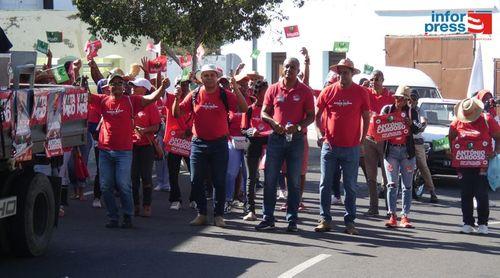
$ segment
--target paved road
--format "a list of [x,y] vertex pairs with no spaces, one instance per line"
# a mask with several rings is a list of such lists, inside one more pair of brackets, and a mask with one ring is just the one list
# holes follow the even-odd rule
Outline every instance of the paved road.
[[[318,189],[319,171],[317,163],[312,163],[309,171],[305,199],[308,210],[300,214],[299,233],[288,235],[285,231],[284,212],[277,212],[279,230],[272,232],[254,232],[254,223],[243,222],[241,210],[237,210],[228,216],[228,228],[223,229],[212,226],[194,228],[186,225],[197,213],[187,207],[178,212],[168,210],[168,193],[154,192],[153,217],[148,219],[139,217],[134,219],[135,228],[130,230],[110,230],[103,228],[105,211],[91,207],[91,201],[71,201],[65,217],[61,219],[59,228],[55,232],[49,251],[44,257],[30,259],[0,258],[0,277],[240,277],[289,277],[296,273],[298,277],[386,277],[390,275],[409,277],[500,277],[500,208],[491,208],[491,224],[489,237],[457,234],[461,220],[459,205],[459,193],[454,180],[438,180],[438,190],[441,200],[440,204],[431,204],[426,201],[413,203],[412,216],[416,228],[409,230],[389,230],[383,227],[384,218],[365,218],[361,213],[367,210],[368,202],[366,186],[360,174],[360,196],[358,200],[359,219],[357,223],[361,233],[358,237],[343,234],[342,207],[333,207],[334,225],[333,232],[321,234],[313,232],[318,216]],[[500,205],[500,193],[492,193],[490,197]],[[317,161],[318,150],[311,150],[311,162]],[[261,204],[262,192],[258,193]],[[184,173],[183,182],[188,179]]]

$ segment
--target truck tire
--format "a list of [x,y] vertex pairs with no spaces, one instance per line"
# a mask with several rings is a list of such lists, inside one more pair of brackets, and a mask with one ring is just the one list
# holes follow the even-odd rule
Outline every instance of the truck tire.
[[11,250],[18,256],[38,256],[42,255],[46,252],[53,233],[55,218],[55,203],[53,190],[48,178],[44,174],[36,173],[31,180],[19,185],[17,197],[18,197],[18,210],[13,223],[10,235],[12,240]]

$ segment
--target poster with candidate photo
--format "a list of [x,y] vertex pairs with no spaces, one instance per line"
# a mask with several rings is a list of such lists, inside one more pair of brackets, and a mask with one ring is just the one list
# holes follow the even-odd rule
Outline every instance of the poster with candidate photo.
[[57,92],[54,92],[49,95],[48,101],[47,122],[47,130],[45,146],[45,150],[47,157],[61,156],[65,152],[63,152],[61,131],[62,115],[62,106],[63,98],[61,93]]
[[28,107],[28,97],[31,92],[30,90],[19,90],[15,92],[16,101],[15,102],[15,106],[17,113],[13,137],[13,157],[15,161],[19,162],[24,161],[28,161],[32,159],[32,148],[33,146],[31,138],[30,119],[29,111]]

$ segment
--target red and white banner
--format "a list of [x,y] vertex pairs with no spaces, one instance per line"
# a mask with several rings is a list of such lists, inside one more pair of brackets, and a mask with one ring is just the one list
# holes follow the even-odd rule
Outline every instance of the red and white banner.
[[191,149],[191,138],[184,138],[184,131],[180,131],[172,130],[166,134],[166,137],[164,141],[165,143],[165,150],[174,154],[181,155],[179,156],[189,157]]
[[88,40],[86,43],[85,49],[84,50],[86,53],[86,57],[88,61],[92,60],[93,58],[98,56],[98,50],[103,47],[101,41],[97,40],[92,41]]
[[62,121],[64,122],[85,119],[87,118],[88,106],[88,96],[86,91],[82,88],[67,88],[63,96]]
[[41,125],[43,125],[47,123],[47,116],[48,98],[49,92],[46,90],[41,90],[35,89],[34,91],[34,95],[33,110],[30,121],[30,126]]
[[180,62],[181,68],[185,68],[191,66],[192,62],[192,56],[189,54],[187,54],[183,56],[178,56]]
[[148,61],[148,69],[149,73],[153,73],[166,72],[167,70],[167,57],[163,55],[161,56],[159,56],[156,58]]
[[3,117],[4,121],[2,124],[4,130],[9,129],[12,127],[12,118],[13,104],[13,100],[12,91],[8,90],[4,91],[0,91],[0,107],[2,108],[3,112]]
[[285,34],[286,38],[291,38],[298,37],[300,36],[299,29],[297,25],[292,25],[294,26],[290,26],[284,27]]
[[368,133],[373,135],[375,141],[383,141],[403,136],[408,136],[409,132],[409,128],[405,122],[404,119],[406,116],[404,112],[399,113],[394,113],[383,115],[375,116],[371,118],[371,122],[370,127],[372,130]]
[[61,126],[61,105],[63,105],[61,99],[61,94],[52,93],[54,94],[50,94],[48,99],[49,101],[47,117],[47,130],[45,146],[45,152],[47,157],[62,156],[64,153],[62,145]]
[[453,143],[452,148],[452,167],[459,168],[488,168],[488,155],[492,152],[491,143],[485,140],[473,141],[458,140]]

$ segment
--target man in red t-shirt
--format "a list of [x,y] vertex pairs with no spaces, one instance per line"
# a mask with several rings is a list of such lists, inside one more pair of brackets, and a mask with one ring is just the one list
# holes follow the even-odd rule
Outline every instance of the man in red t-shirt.
[[229,134],[228,117],[229,111],[235,112],[248,110],[245,99],[237,87],[234,78],[231,78],[231,85],[235,93],[229,92],[218,86],[219,73],[214,65],[204,65],[196,77],[203,85],[190,93],[181,101],[181,90],[176,90],[176,97],[172,106],[172,114],[177,118],[192,112],[193,124],[193,136],[190,156],[192,189],[198,210],[198,215],[190,224],[196,226],[207,225],[207,205],[204,187],[204,181],[207,174],[207,169],[211,169],[211,176],[215,191],[215,226],[225,227],[224,217],[225,181],[228,159],[228,146],[227,142]]
[[[320,223],[315,229],[318,233],[331,230],[331,217],[330,213],[331,203],[331,184],[336,173],[341,168],[343,172],[343,183],[345,191],[345,212],[344,220],[346,227],[345,232],[349,234],[358,234],[354,224],[356,216],[356,191],[361,139],[365,137],[368,129],[370,104],[369,97],[365,89],[352,82],[352,76],[359,73],[350,59],[346,58],[341,60],[338,64],[331,67],[340,77],[339,81],[323,89],[317,101],[316,125],[321,132],[324,139],[321,152],[320,213],[321,218]],[[326,110],[326,125],[322,122],[323,114]]]
[[134,115],[140,111],[144,107],[155,102],[163,95],[165,90],[169,85],[170,80],[164,79],[159,89],[149,95],[139,96],[130,96],[124,95],[124,76],[114,71],[108,78],[108,86],[110,91],[110,95],[105,95],[89,94],[89,101],[97,105],[97,109],[101,111],[102,119],[102,123],[100,127],[98,144],[99,150],[99,162],[101,190],[106,207],[109,221],[106,225],[107,228],[117,228],[119,219],[118,208],[116,204],[114,193],[115,185],[120,195],[123,217],[122,228],[132,228],[131,216],[133,215],[133,206],[131,176],[132,149],[133,145],[132,137],[133,133],[133,121]]
[[[369,208],[366,214],[370,216],[374,216],[379,215],[379,201],[377,181],[378,164],[383,165],[384,153],[384,142],[375,142],[372,135],[369,131],[363,145],[364,159],[367,177],[366,177],[369,190],[370,202]],[[383,107],[394,103],[394,98],[387,89],[383,87],[384,77],[383,73],[376,69],[372,74],[370,80],[369,96],[370,100],[370,109],[371,117],[373,117],[380,114]],[[383,187],[387,184],[387,179],[384,167],[382,167]],[[374,125],[373,121],[370,125]]]
[[284,61],[284,74],[282,79],[268,88],[265,95],[261,114],[263,120],[269,124],[273,130],[269,137],[266,153],[263,216],[263,221],[254,228],[258,230],[267,230],[274,229],[274,213],[276,201],[276,187],[283,163],[286,162],[287,170],[286,174],[288,183],[287,218],[288,224],[287,231],[292,232],[297,231],[297,215],[300,198],[300,189],[299,185],[304,151],[304,140],[307,140],[304,132],[314,120],[314,100],[312,90],[296,78],[301,66],[297,58],[289,58]]

